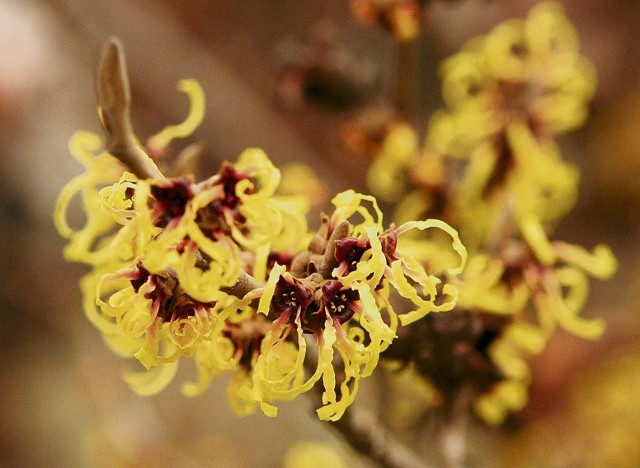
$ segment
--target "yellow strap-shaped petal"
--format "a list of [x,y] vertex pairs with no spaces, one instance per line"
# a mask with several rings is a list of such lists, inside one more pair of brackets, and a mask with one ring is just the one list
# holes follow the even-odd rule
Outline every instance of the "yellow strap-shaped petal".
[[196,80],[190,79],[184,79],[178,83],[177,88],[186,94],[190,102],[190,108],[189,113],[184,121],[180,124],[168,126],[155,135],[149,138],[148,143],[149,148],[156,151],[166,148],[173,139],[186,137],[192,134],[201,123],[204,117],[205,103],[204,91]]

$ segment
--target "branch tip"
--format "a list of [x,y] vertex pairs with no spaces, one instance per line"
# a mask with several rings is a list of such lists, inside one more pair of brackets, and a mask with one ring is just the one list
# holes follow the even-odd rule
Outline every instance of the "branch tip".
[[98,71],[98,93],[99,105],[105,112],[122,111],[129,108],[131,100],[131,96],[125,58],[124,49],[122,42],[118,37],[111,36],[104,45]]

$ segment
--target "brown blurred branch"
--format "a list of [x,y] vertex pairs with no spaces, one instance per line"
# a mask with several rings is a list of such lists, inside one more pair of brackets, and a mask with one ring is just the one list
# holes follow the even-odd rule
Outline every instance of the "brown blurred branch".
[[426,468],[430,466],[393,435],[381,420],[371,412],[351,406],[338,421],[329,424],[339,432],[352,448],[384,467],[405,468]]
[[447,468],[461,468],[466,466],[469,417],[471,410],[473,399],[475,393],[472,386],[468,385],[458,391],[450,412],[440,418],[439,425],[437,432],[437,437],[441,455]]

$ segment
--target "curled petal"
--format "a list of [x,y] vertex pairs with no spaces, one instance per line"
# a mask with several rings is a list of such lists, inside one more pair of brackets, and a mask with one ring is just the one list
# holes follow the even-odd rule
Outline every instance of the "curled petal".
[[[379,356],[389,345],[395,337],[394,329],[385,323],[382,317],[377,303],[369,287],[361,283],[357,289],[362,305],[362,310],[359,323],[363,330],[367,332],[369,344],[366,349],[369,358],[362,370],[362,376],[365,377],[370,375],[378,364]],[[354,326],[353,330],[358,330]]]
[[[243,151],[239,157],[235,167],[242,171],[247,170],[252,174],[251,178],[255,180],[255,184],[251,182],[251,186],[241,185],[236,188],[236,193],[238,197],[243,198],[252,196],[256,197],[265,198],[273,196],[280,183],[281,176],[279,170],[273,165],[264,151],[258,148],[250,148]],[[245,184],[249,181],[243,183]]]
[[[358,193],[353,190],[347,190],[336,195],[332,200],[332,202],[336,208],[333,214],[332,218],[338,221],[347,220],[356,214],[360,216],[363,221],[355,226],[377,226],[382,233],[382,221],[383,215],[377,204],[375,197]],[[365,201],[371,204],[371,210],[361,204]],[[356,236],[360,234],[356,229],[352,235]],[[373,215],[371,212],[373,209]]]
[[205,99],[204,92],[198,82],[192,79],[185,79],[178,82],[177,88],[186,94],[190,102],[190,107],[189,114],[181,124],[168,126],[157,134],[149,138],[148,142],[148,146],[152,152],[161,150],[166,148],[174,138],[183,138],[192,134],[201,123],[204,117],[205,103]]
[[[571,306],[581,305],[576,303],[575,298],[587,293],[579,291],[569,296],[569,301],[563,296],[561,283],[556,275],[552,273],[547,273],[542,280],[543,292],[536,295],[536,303],[540,312],[549,316],[554,317],[561,326],[568,331],[583,338],[596,339],[600,337],[604,331],[605,327],[605,322],[601,319],[586,319],[577,315],[579,311]],[[576,282],[576,276],[572,275],[571,279],[574,288],[585,288],[587,283],[582,281]],[[570,279],[566,275],[567,270],[564,270],[564,280]]]
[[[399,320],[402,325],[407,325],[416,321],[433,311],[445,311],[450,310],[454,307],[457,300],[457,288],[448,283],[443,286],[442,295],[449,297],[449,300],[436,305],[437,290],[436,287],[440,282],[438,278],[427,274],[417,275],[407,271],[400,260],[392,263],[391,268],[392,275],[389,280],[399,294],[412,302],[418,309],[399,315]],[[407,280],[407,276],[416,282],[421,289],[421,293]]]
[[448,234],[452,239],[452,248],[457,253],[460,258],[460,264],[456,267],[450,267],[447,272],[451,275],[456,275],[461,273],[464,268],[468,255],[466,249],[462,243],[456,230],[446,223],[440,220],[434,219],[428,219],[430,220],[416,221],[410,221],[405,223],[397,229],[398,236],[412,229],[416,229],[423,230],[432,228],[436,228],[441,230]]
[[592,276],[601,279],[608,279],[617,271],[618,261],[609,247],[601,244],[596,246],[591,253],[579,246],[561,242],[554,242],[553,245],[554,250],[559,259],[566,263],[580,268]]
[[156,394],[163,390],[175,377],[178,367],[178,362],[173,362],[159,365],[150,370],[135,372],[128,371],[123,374],[123,378],[135,393],[146,396]]
[[536,255],[537,258],[545,265],[552,265],[556,260],[556,256],[551,244],[543,227],[538,220],[534,216],[528,215],[530,216],[523,216],[519,221],[520,229],[523,236]]
[[282,265],[278,265],[277,262],[271,270],[267,283],[263,292],[260,298],[258,307],[257,312],[267,315],[269,312],[270,305],[274,294],[276,285],[281,275],[286,271],[286,267]]

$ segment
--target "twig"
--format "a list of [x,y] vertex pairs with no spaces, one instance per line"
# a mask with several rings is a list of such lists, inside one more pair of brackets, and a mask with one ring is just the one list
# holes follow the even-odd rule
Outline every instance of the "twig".
[[399,42],[396,44],[397,56],[397,68],[395,96],[396,106],[403,114],[409,118],[415,117],[415,112],[418,106],[419,97],[418,86],[419,81],[418,74],[418,61],[417,57],[420,44],[420,40],[406,42]]
[[164,177],[153,161],[136,143],[130,117],[131,94],[124,56],[123,47],[119,39],[111,36],[104,47],[98,73],[97,88],[101,119],[107,137],[106,146],[108,151],[122,162],[138,177],[142,179],[151,178],[163,181]]
[[466,444],[470,407],[474,395],[473,388],[468,385],[459,390],[454,400],[453,405],[449,414],[443,415],[440,427],[438,428],[437,437],[440,450],[444,463],[447,468],[461,468],[466,466]]
[[383,467],[406,468],[426,468],[430,466],[400,441],[390,432],[382,421],[369,411],[354,407],[350,407],[338,421],[329,424],[340,433],[353,449],[369,458]]
[[223,292],[241,299],[248,293],[261,287],[261,286],[254,277],[243,271],[242,271],[235,285],[230,287],[224,288],[220,288]]

